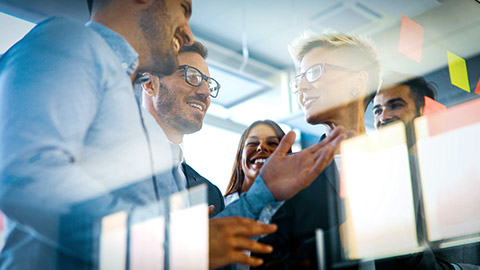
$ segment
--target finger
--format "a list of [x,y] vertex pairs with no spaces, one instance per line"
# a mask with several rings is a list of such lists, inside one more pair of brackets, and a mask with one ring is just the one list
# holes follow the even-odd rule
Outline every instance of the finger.
[[295,140],[296,135],[295,132],[291,131],[284,136],[280,142],[280,143],[277,148],[272,155],[279,155],[284,156],[286,155],[293,144]]
[[214,211],[215,209],[215,206],[214,205],[210,205],[208,208],[208,212],[210,216]]
[[273,251],[273,247],[267,244],[266,244],[256,241],[244,236],[240,236],[242,237],[236,237],[234,240],[233,247],[238,250],[249,251],[253,252],[254,253],[270,253]]
[[332,162],[336,148],[331,147],[333,146],[327,145],[329,146],[324,147],[320,153],[319,157],[316,159],[314,164],[311,168],[309,173],[312,178],[313,176],[313,178],[324,170],[326,166]]
[[223,218],[218,218],[210,219],[210,224],[215,226],[220,226],[228,229],[228,233],[233,235],[254,236],[273,233],[277,230],[277,226],[273,224],[266,224],[252,219],[240,217],[225,217]]
[[243,252],[239,251],[234,254],[232,254],[231,259],[232,263],[240,263],[245,265],[254,266],[259,266],[263,264],[263,260],[260,258],[252,257]]
[[333,148],[334,152],[339,148],[340,144],[343,140],[347,139],[349,133],[343,133],[338,136],[331,142],[330,141],[330,146]]
[[339,126],[334,129],[330,133],[325,139],[318,143],[308,148],[307,148],[310,153],[315,153],[322,149],[324,146],[330,143],[343,133],[343,127]]
[[232,229],[233,234],[251,237],[252,236],[258,236],[267,234],[271,234],[277,230],[277,226],[273,224],[266,224],[258,222],[255,222],[255,223],[247,225],[241,224],[237,224],[237,226],[233,226]]

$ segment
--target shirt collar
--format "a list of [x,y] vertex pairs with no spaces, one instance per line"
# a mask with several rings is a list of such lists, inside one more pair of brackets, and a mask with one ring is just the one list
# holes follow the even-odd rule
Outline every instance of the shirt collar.
[[97,22],[91,21],[86,25],[103,37],[106,42],[110,46],[121,62],[122,67],[127,73],[129,75],[133,74],[137,68],[139,63],[138,54],[133,48],[122,36],[105,26]]
[[175,144],[170,142],[170,146],[172,151],[172,155],[175,162],[179,162],[179,164],[183,163],[184,162],[183,149],[183,142],[179,144]]

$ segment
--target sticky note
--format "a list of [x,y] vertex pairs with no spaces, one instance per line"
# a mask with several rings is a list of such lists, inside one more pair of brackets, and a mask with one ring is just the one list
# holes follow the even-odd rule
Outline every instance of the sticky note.
[[444,110],[446,109],[446,106],[436,101],[429,97],[425,96],[425,103],[423,115],[428,115],[437,111]]
[[479,77],[479,81],[478,81],[475,89],[475,93],[479,95],[480,95],[480,79]]
[[409,18],[403,15],[401,16],[400,35],[399,40],[398,51],[408,57],[418,62],[422,61],[421,60],[423,43],[424,39],[424,30],[422,26]]
[[470,87],[468,79],[466,63],[466,61],[462,58],[456,55],[449,51],[447,51],[448,62],[450,77],[452,85],[454,85],[468,92],[470,92]]

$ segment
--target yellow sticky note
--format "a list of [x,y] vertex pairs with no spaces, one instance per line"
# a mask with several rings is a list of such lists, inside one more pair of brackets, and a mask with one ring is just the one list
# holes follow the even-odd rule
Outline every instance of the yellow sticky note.
[[468,77],[467,69],[466,65],[466,61],[462,58],[454,54],[449,51],[447,51],[448,62],[450,77],[452,85],[454,85],[468,92],[470,92],[470,87]]

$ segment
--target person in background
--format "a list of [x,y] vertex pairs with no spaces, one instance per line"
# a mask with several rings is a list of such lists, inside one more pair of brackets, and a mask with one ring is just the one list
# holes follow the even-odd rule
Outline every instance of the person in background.
[[425,103],[425,97],[435,100],[435,89],[433,85],[428,83],[423,77],[413,77],[392,85],[387,86],[381,89],[375,96],[373,100],[373,106],[374,124],[376,129],[396,121],[402,121],[407,125],[411,123],[414,118],[423,115]]
[[[251,124],[242,134],[239,142],[230,180],[225,195],[225,202],[227,205],[239,198],[242,193],[249,190],[266,161],[278,146],[281,139],[286,135],[278,124],[270,120],[259,120]],[[291,153],[291,148],[288,152]]]

